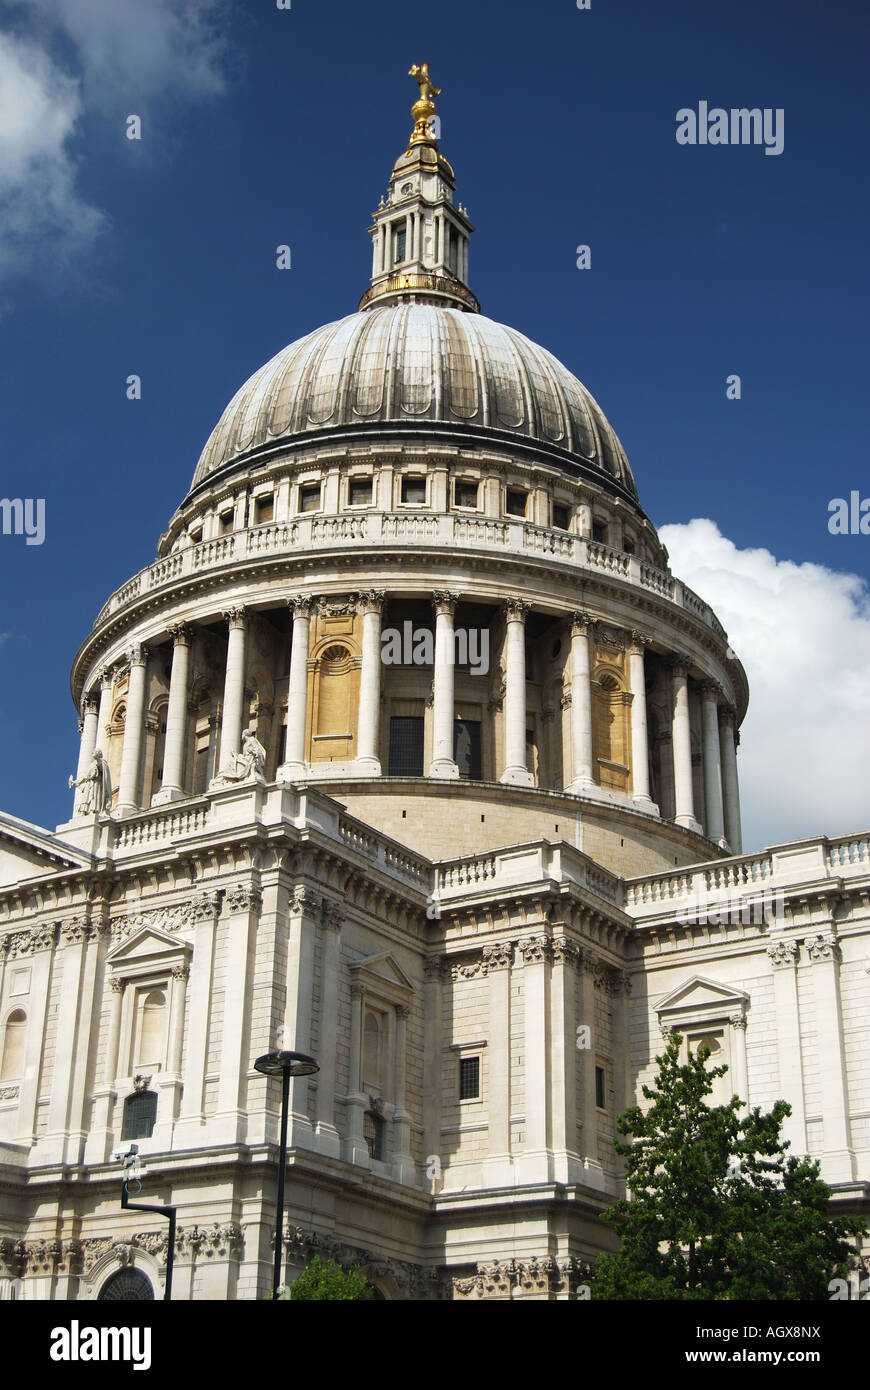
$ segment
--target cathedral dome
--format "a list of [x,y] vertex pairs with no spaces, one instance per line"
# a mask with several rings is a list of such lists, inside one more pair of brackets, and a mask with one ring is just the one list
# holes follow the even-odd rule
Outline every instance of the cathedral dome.
[[194,489],[212,475],[281,442],[336,432],[360,431],[411,426],[509,440],[510,436],[534,443],[546,456],[606,475],[634,499],[636,487],[622,444],[595,400],[578,379],[550,353],[514,329],[478,314],[436,304],[400,302],[375,306],[326,325],[285,347],[242,386],[223,412],[199,459],[192,485]]

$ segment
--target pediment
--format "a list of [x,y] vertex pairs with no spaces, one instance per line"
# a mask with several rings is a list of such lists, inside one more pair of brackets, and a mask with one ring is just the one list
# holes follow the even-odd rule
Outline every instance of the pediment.
[[48,831],[0,812],[0,887],[7,887],[31,879],[44,878],[58,872],[91,865],[91,856],[59,840]]
[[172,956],[180,960],[190,948],[186,942],[153,927],[145,926],[114,947],[107,955],[107,963],[117,972],[119,966],[135,964],[145,964]]
[[389,996],[396,994],[405,999],[414,991],[413,983],[392,955],[386,952],[367,957],[350,966],[350,974],[372,988],[380,987]]
[[696,976],[673,991],[655,1006],[656,1013],[680,1016],[709,1015],[727,1014],[744,1011],[750,997],[744,991]]

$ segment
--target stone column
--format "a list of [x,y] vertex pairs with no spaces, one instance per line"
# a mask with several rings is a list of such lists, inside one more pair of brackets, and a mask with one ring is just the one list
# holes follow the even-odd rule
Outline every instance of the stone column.
[[107,1039],[101,1075],[92,1094],[93,1107],[89,1130],[86,1141],[84,1160],[85,1164],[104,1163],[108,1160],[112,1143],[112,1114],[117,1096],[115,1085],[118,1069],[118,1057],[124,988],[124,981],[114,976],[104,977],[104,996],[109,1000],[109,1013]]
[[245,1107],[246,1077],[250,1062],[246,1019],[254,961],[256,932],[261,896],[259,890],[248,884],[241,884],[227,892],[226,904],[229,915],[223,1026],[217,1105],[217,1111],[210,1122],[215,1144],[236,1144],[245,1141]]
[[364,1000],[364,986],[355,978],[351,984],[351,1028],[349,1058],[348,1094],[344,1097],[347,1133],[343,1145],[343,1158],[347,1161],[367,1168],[371,1166],[371,1159],[363,1131],[363,1119],[367,1104],[367,1098],[361,1090],[362,1050],[362,1015]]
[[595,784],[592,727],[591,682],[591,659],[592,621],[587,613],[577,612],[573,615],[571,630],[571,725],[573,756],[573,776],[567,791],[581,793]]
[[552,1120],[553,1180],[569,1185],[582,1181],[582,1164],[577,1147],[577,1072],[578,1062],[576,1006],[576,970],[580,955],[578,945],[561,935],[553,941],[553,960],[550,990],[550,1065],[552,1101]]
[[148,648],[136,643],[128,653],[130,668],[117,803],[116,810],[119,815],[130,814],[140,809],[143,740],[145,717]]
[[218,770],[235,772],[235,757],[240,752],[244,705],[247,621],[246,611],[243,606],[223,613],[229,627]]
[[725,835],[732,854],[742,854],[742,838],[736,748],[739,741],[739,733],[737,729],[737,709],[731,705],[720,707],[720,749],[723,789]]
[[588,949],[584,948],[582,962],[580,1024],[589,1028],[591,1046],[578,1051],[582,1083],[581,1091],[582,1119],[581,1142],[584,1172],[582,1181],[587,1185],[602,1188],[604,1184],[603,1170],[598,1153],[598,1114],[595,1089],[595,1073],[598,1032],[596,1021],[595,992],[596,984],[603,980],[603,966]]
[[525,648],[525,617],[531,605],[523,599],[508,599],[504,605],[505,625],[505,677],[504,722],[504,768],[500,780],[504,783],[532,786],[535,780],[526,763],[526,671]]
[[184,1064],[181,1115],[175,1134],[184,1131],[184,1147],[198,1147],[201,1143],[201,1130],[204,1123],[204,1095],[209,1027],[211,1010],[213,966],[217,920],[220,907],[220,893],[214,890],[202,891],[193,901],[192,912],[194,929],[190,997],[188,1008],[188,1045]]
[[[489,980],[489,1017],[487,1059],[488,1085],[488,1153],[482,1164],[487,1185],[496,1187],[512,1185],[516,1180],[513,1168],[510,1125],[511,1105],[510,1067],[506,1063],[511,1047],[511,984],[514,947],[510,941],[504,941],[483,949],[483,966]],[[461,987],[461,979],[454,980],[454,990]]]
[[658,815],[659,809],[652,800],[650,792],[648,732],[644,651],[646,644],[646,638],[640,632],[632,632],[628,646],[630,689],[632,694],[631,715],[632,762],[632,800],[642,810]]
[[73,1093],[76,1082],[82,1087],[88,1064],[93,978],[88,989],[85,968],[86,949],[94,933],[84,917],[73,917],[61,925],[62,948],[58,958],[61,963],[61,975],[57,1019],[58,1038],[63,1043],[56,1049],[48,1113],[46,1141],[55,1163],[80,1163],[82,1155],[77,1143],[68,1151],[67,1140],[72,1118]]
[[[316,925],[322,905],[321,896],[305,884],[295,886],[289,905],[287,976],[282,1049],[311,1054],[312,1011]],[[311,1148],[312,1126],[308,1106],[309,1077],[299,1077],[290,1081],[290,1114],[288,1142]]]
[[[32,970],[28,1014],[23,1078],[20,1084],[17,1127],[12,1139],[29,1146],[37,1142],[37,1105],[43,1061],[44,1035],[49,998],[49,989],[55,958],[57,926],[52,923],[31,929],[30,940],[25,943],[33,951],[27,953],[27,960]],[[18,946],[13,936],[10,961],[16,958]]]
[[157,1118],[153,1133],[156,1148],[168,1150],[172,1147],[175,1124],[178,1118],[182,1087],[181,1063],[184,1031],[186,994],[190,968],[186,962],[172,967],[170,973],[167,1007],[167,1028],[166,1071],[158,1074],[152,1088],[158,1092]]
[[842,1024],[842,1006],[839,977],[839,946],[835,934],[828,930],[820,934],[806,938],[806,950],[812,966],[815,1000],[816,1041],[820,1063],[820,1086],[823,1136],[822,1179],[828,1183],[851,1183],[855,1177],[855,1158],[850,1137],[849,1106]]
[[674,819],[678,825],[700,832],[702,828],[696,818],[694,805],[691,740],[688,683],[688,658],[676,656],[672,659],[673,732],[673,749],[675,796],[676,809]]
[[[81,780],[86,769],[90,763],[96,747],[98,734],[98,703],[96,697],[92,694],[86,694],[83,701],[81,718],[79,722],[79,727],[81,736],[79,754],[75,778],[77,782]],[[75,798],[78,802],[78,792]]]
[[721,691],[717,683],[708,681],[702,684],[703,744],[703,761],[705,808],[705,830],[708,838],[722,846],[726,846],[723,807],[723,793],[718,712],[718,702]]
[[98,714],[96,742],[95,746],[105,754],[108,741],[108,726],[110,722],[114,679],[114,670],[106,668],[101,672],[100,683],[99,710]]
[[399,1183],[414,1184],[414,1163],[411,1151],[411,1115],[406,1109],[407,1028],[410,1011],[406,1005],[396,1006],[394,1081],[394,1112],[393,1116],[394,1136],[392,1159],[392,1176]]
[[188,680],[192,629],[182,622],[169,628],[173,643],[173,649],[163,766],[162,786],[152,799],[152,804],[157,805],[181,798],[184,794],[183,784],[184,756],[187,728]]
[[454,702],[455,648],[453,623],[458,594],[440,590],[432,595],[436,618],[434,669],[433,753],[429,769],[429,777],[458,778],[459,770],[454,758]]
[[384,597],[384,591],[372,590],[359,594],[359,605],[362,615],[362,654],[358,722],[356,770],[371,776],[380,776],[379,743],[381,679],[381,622]]
[[424,1132],[423,1136],[424,1162],[423,1185],[425,1190],[436,1193],[442,1189],[444,1156],[442,1152],[441,1111],[443,1078],[441,1074],[443,1017],[443,957],[437,956],[424,958],[424,985],[423,990],[424,1012],[423,1101]]
[[731,1032],[731,1052],[732,1066],[731,1079],[733,1090],[745,1104],[748,1104],[748,1070],[746,1040],[747,1021],[743,1013],[735,1013],[729,1017]]
[[778,939],[768,944],[767,951],[773,972],[778,1068],[778,1095],[789,1100],[793,1113],[783,1121],[783,1137],[791,1142],[791,1153],[802,1154],[807,1153],[807,1143],[797,971],[799,948],[795,941]]
[[316,1130],[319,1151],[336,1158],[340,1157],[340,1137],[335,1121],[335,1098],[337,1086],[338,988],[340,965],[340,939],[343,916],[341,908],[337,903],[330,902],[325,905],[323,923],[323,950],[321,984],[321,1016],[317,1054],[320,1070],[317,1079]]
[[293,616],[292,639],[288,693],[288,707],[285,758],[277,776],[278,782],[291,782],[306,775],[305,741],[307,721],[308,661],[311,607],[313,601],[310,596],[297,596],[288,603]]

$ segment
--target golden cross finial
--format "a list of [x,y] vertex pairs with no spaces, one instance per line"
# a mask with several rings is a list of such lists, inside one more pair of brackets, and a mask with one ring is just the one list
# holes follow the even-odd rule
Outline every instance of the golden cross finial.
[[408,74],[415,77],[420,89],[420,100],[428,102],[441,94],[441,89],[434,86],[430,79],[429,72],[429,62],[418,65],[413,65]]
[[415,123],[410,145],[426,143],[431,144],[436,143],[429,124],[436,111],[433,99],[441,94],[441,90],[432,83],[429,73],[429,62],[411,66],[408,74],[416,78],[419,88],[419,99],[412,107],[411,113]]

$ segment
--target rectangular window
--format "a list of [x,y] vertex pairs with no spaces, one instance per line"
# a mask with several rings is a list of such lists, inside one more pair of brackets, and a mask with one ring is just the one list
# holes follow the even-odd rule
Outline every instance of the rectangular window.
[[605,1081],[605,1069],[600,1066],[595,1066],[595,1092],[596,1106],[603,1109],[606,1108]]
[[350,506],[360,506],[372,504],[372,478],[352,478],[349,482],[348,500]]
[[270,522],[274,519],[274,497],[272,493],[255,497],[254,514],[254,520],[257,525],[264,524]]
[[625,553],[631,554],[635,554],[635,542],[630,536],[624,536],[623,546]]
[[394,264],[398,265],[406,260],[406,227],[403,222],[394,232]]
[[203,531],[201,526],[200,526],[190,531],[189,536],[190,542],[193,544],[197,544],[202,541]]
[[423,776],[423,735],[424,721],[422,717],[402,717],[390,718],[389,776]]
[[480,1097],[480,1056],[474,1056],[459,1058],[459,1100],[477,1099]]
[[478,505],[478,483],[458,480],[454,484],[454,505],[459,508],[471,508],[476,509]]
[[219,527],[221,535],[231,532],[233,528],[233,510],[227,510],[219,514]]
[[554,504],[552,511],[553,526],[559,529],[568,530],[570,525],[570,510],[566,505],[558,504]]
[[313,484],[307,484],[300,487],[299,502],[299,511],[303,513],[316,511],[320,509],[321,503],[321,486],[318,482]]
[[607,528],[606,524],[600,521],[593,520],[592,529],[592,539],[596,542],[607,544]]
[[458,764],[460,778],[472,780],[482,780],[481,755],[481,721],[454,720],[454,761]]
[[425,505],[426,499],[426,479],[422,476],[406,475],[402,477],[401,490],[401,498],[403,504]]
[[508,489],[506,495],[506,513],[509,515],[524,518],[526,514],[527,499],[527,495],[524,491],[513,489]]

